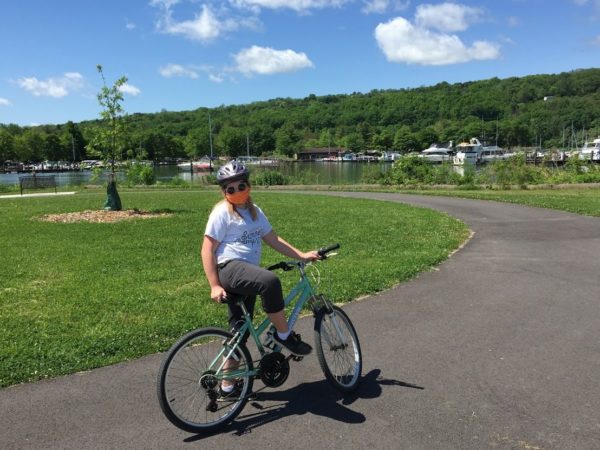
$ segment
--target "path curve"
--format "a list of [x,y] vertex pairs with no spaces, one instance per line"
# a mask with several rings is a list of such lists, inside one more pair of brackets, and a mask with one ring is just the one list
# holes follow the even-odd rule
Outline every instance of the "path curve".
[[[154,384],[161,355],[152,355],[138,360],[80,374],[0,390],[0,448],[141,448],[333,448],[408,449],[557,448],[598,449],[600,440],[600,219],[543,209],[486,201],[376,193],[330,193],[326,194],[401,202],[437,209],[465,221],[475,234],[468,244],[439,267],[393,289],[345,306],[360,335],[364,357],[364,378],[358,393],[345,399],[334,393],[323,379],[314,356],[293,365],[290,379],[278,390],[265,389],[228,430],[215,436],[195,436],[178,430],[163,418],[157,406]],[[302,319],[297,326],[303,335],[311,336],[310,322]]]

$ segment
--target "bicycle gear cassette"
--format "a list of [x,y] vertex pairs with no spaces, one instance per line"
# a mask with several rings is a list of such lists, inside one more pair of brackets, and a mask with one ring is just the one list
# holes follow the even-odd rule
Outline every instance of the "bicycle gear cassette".
[[265,355],[259,362],[260,378],[265,385],[269,387],[279,387],[287,380],[290,370],[289,362],[284,355],[278,352],[273,352]]

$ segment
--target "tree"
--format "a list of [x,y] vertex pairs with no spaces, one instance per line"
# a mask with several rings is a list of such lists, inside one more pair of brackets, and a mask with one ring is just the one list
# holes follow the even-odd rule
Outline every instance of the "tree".
[[62,145],[69,150],[65,153],[69,156],[65,159],[71,159],[74,161],[80,161],[86,157],[85,148],[85,140],[78,126],[71,121],[68,121],[62,136]]
[[107,189],[107,196],[104,208],[108,210],[122,210],[121,201],[116,187],[115,170],[116,159],[121,157],[124,148],[126,144],[125,133],[125,124],[124,122],[125,112],[121,104],[124,99],[121,88],[127,82],[127,78],[123,76],[117,80],[111,87],[107,87],[101,64],[97,66],[97,70],[100,74],[103,82],[103,86],[97,96],[98,101],[102,108],[100,113],[102,125],[94,130],[94,136],[88,147],[91,152],[98,154],[103,157],[104,161],[109,163],[111,170],[108,180]]
[[55,134],[51,133],[46,135],[44,142],[44,153],[47,159],[52,161],[56,161],[60,160],[65,159],[65,149],[61,142],[59,137]]
[[247,151],[247,135],[245,131],[241,129],[228,126],[224,126],[219,133],[216,140],[216,146],[219,150],[219,154],[224,154],[234,158],[241,155],[245,155]]
[[287,123],[275,132],[276,152],[282,155],[288,156],[292,156],[296,153],[301,150],[303,145],[302,141],[302,137],[295,127],[292,123]]
[[12,135],[7,131],[0,129],[0,162],[3,162],[7,160],[13,159],[15,155],[14,143],[14,139]]
[[198,128],[194,128],[190,130],[184,140],[184,147],[185,151],[190,158],[197,158],[206,155],[210,155],[210,145],[211,147],[208,124],[206,126]]
[[17,159],[21,161],[38,162],[42,161],[44,157],[44,149],[45,135],[35,128],[28,128],[23,134],[17,137],[15,144],[15,151]]
[[419,150],[418,145],[413,133],[410,130],[408,126],[402,126],[396,133],[394,137],[393,148],[398,151],[402,153],[406,153],[414,151]]

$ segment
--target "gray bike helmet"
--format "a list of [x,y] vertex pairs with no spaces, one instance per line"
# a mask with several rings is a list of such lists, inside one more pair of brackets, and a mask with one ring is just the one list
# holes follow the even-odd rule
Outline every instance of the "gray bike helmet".
[[249,176],[249,170],[241,163],[235,160],[232,160],[218,169],[216,177],[218,183],[222,186],[228,183],[242,179],[247,180]]

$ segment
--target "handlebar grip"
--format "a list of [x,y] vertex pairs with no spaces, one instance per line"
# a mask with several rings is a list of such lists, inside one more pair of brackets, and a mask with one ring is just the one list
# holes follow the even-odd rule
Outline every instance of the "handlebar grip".
[[340,248],[340,244],[338,243],[336,243],[329,246],[322,248],[317,251],[318,255],[322,257],[326,256],[326,254],[332,251]]
[[267,267],[267,270],[272,271],[279,269],[285,269],[287,266],[288,265],[284,262],[280,262]]

